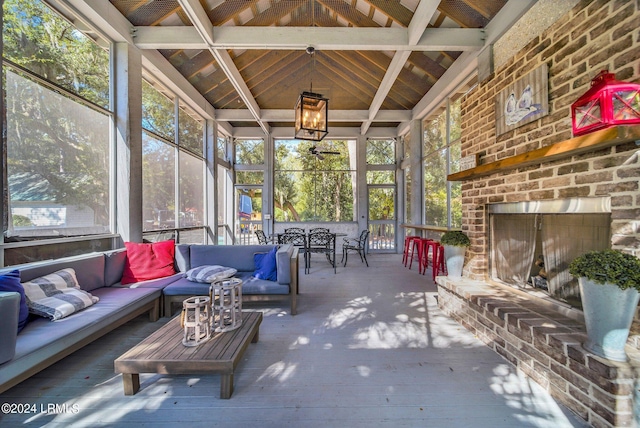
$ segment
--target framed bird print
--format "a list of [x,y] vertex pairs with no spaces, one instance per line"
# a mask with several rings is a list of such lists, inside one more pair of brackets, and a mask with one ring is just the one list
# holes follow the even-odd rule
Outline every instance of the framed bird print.
[[548,114],[549,110],[548,99],[548,67],[546,63],[531,71],[521,78],[501,91],[496,97],[496,135],[500,135],[506,132],[538,119]]

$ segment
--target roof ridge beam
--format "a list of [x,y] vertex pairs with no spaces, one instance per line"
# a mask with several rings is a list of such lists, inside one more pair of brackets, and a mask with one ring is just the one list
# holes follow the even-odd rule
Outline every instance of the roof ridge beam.
[[[135,27],[135,45],[141,49],[258,49],[281,50],[305,50],[309,45],[318,50],[371,50],[414,51],[463,51],[478,50],[485,46],[485,35],[483,29],[463,28],[427,28],[421,31],[417,28],[410,29],[393,27],[388,28],[322,27],[251,27],[233,26],[217,27],[213,29],[214,40],[208,45],[196,28],[180,26],[157,26],[153,27]],[[415,43],[409,43],[411,39],[416,39]]]

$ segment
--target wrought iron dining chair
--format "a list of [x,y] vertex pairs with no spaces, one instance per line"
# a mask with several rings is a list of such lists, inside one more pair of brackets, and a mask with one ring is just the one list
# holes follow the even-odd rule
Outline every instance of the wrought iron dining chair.
[[296,227],[293,227],[289,228],[285,228],[284,231],[286,233],[302,233],[302,234],[306,233],[304,229],[302,228]]
[[330,233],[330,230],[327,228],[319,227],[315,227],[317,228],[312,228],[309,233],[319,232],[323,232]]
[[310,273],[311,255],[313,253],[325,254],[329,262],[334,268],[334,275],[336,272],[336,259],[335,255],[336,239],[336,234],[323,231],[318,231],[314,232],[310,232],[308,236],[307,246],[305,254],[305,273]]
[[362,261],[365,262],[367,267],[369,266],[366,257],[367,239],[369,234],[369,230],[365,228],[360,234],[358,238],[344,238],[343,241],[342,251],[343,253],[342,258],[344,261],[344,266],[346,266],[349,251],[357,251]]
[[297,247],[302,251],[306,251],[306,233],[290,232],[284,232],[286,233],[281,233],[277,235],[277,240],[278,244],[292,244]]
[[273,240],[267,237],[263,230],[259,229],[255,231],[259,244],[263,244],[263,245],[272,243],[274,241]]

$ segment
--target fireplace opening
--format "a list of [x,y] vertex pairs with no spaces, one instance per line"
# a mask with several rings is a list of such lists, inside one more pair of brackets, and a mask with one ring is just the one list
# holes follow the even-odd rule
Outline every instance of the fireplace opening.
[[578,199],[491,205],[490,210],[490,275],[492,279],[520,289],[540,292],[545,295],[574,307],[581,308],[581,302],[577,280],[569,272],[569,265],[574,258],[589,251],[610,248],[610,230],[611,220],[609,198],[582,198]]

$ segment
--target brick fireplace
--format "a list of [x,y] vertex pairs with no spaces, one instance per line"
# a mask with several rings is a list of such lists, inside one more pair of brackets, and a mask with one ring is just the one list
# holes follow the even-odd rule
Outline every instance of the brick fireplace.
[[[500,354],[547,389],[560,401],[594,426],[633,426],[635,419],[637,368],[640,357],[636,344],[638,338],[633,330],[629,343],[630,363],[618,363],[596,357],[583,350],[581,344],[585,336],[581,311],[568,304],[540,297],[492,279],[490,259],[491,207],[496,205],[581,199],[605,199],[609,201],[609,247],[640,255],[640,127],[627,127],[593,135],[586,145],[572,137],[570,105],[588,89],[592,78],[603,68],[615,73],[618,80],[640,83],[640,1],[580,1],[484,79],[464,98],[462,106],[462,156],[479,155],[479,165],[497,165],[496,170],[478,168],[478,173],[453,174],[454,181],[462,181],[463,229],[473,242],[467,253],[463,278],[456,281],[443,277],[437,278],[440,307]],[[496,136],[495,96],[504,88],[543,64],[548,66],[549,114],[525,125]],[[540,16],[524,16],[524,28],[527,19],[536,20]],[[560,153],[553,156],[540,153]]]

